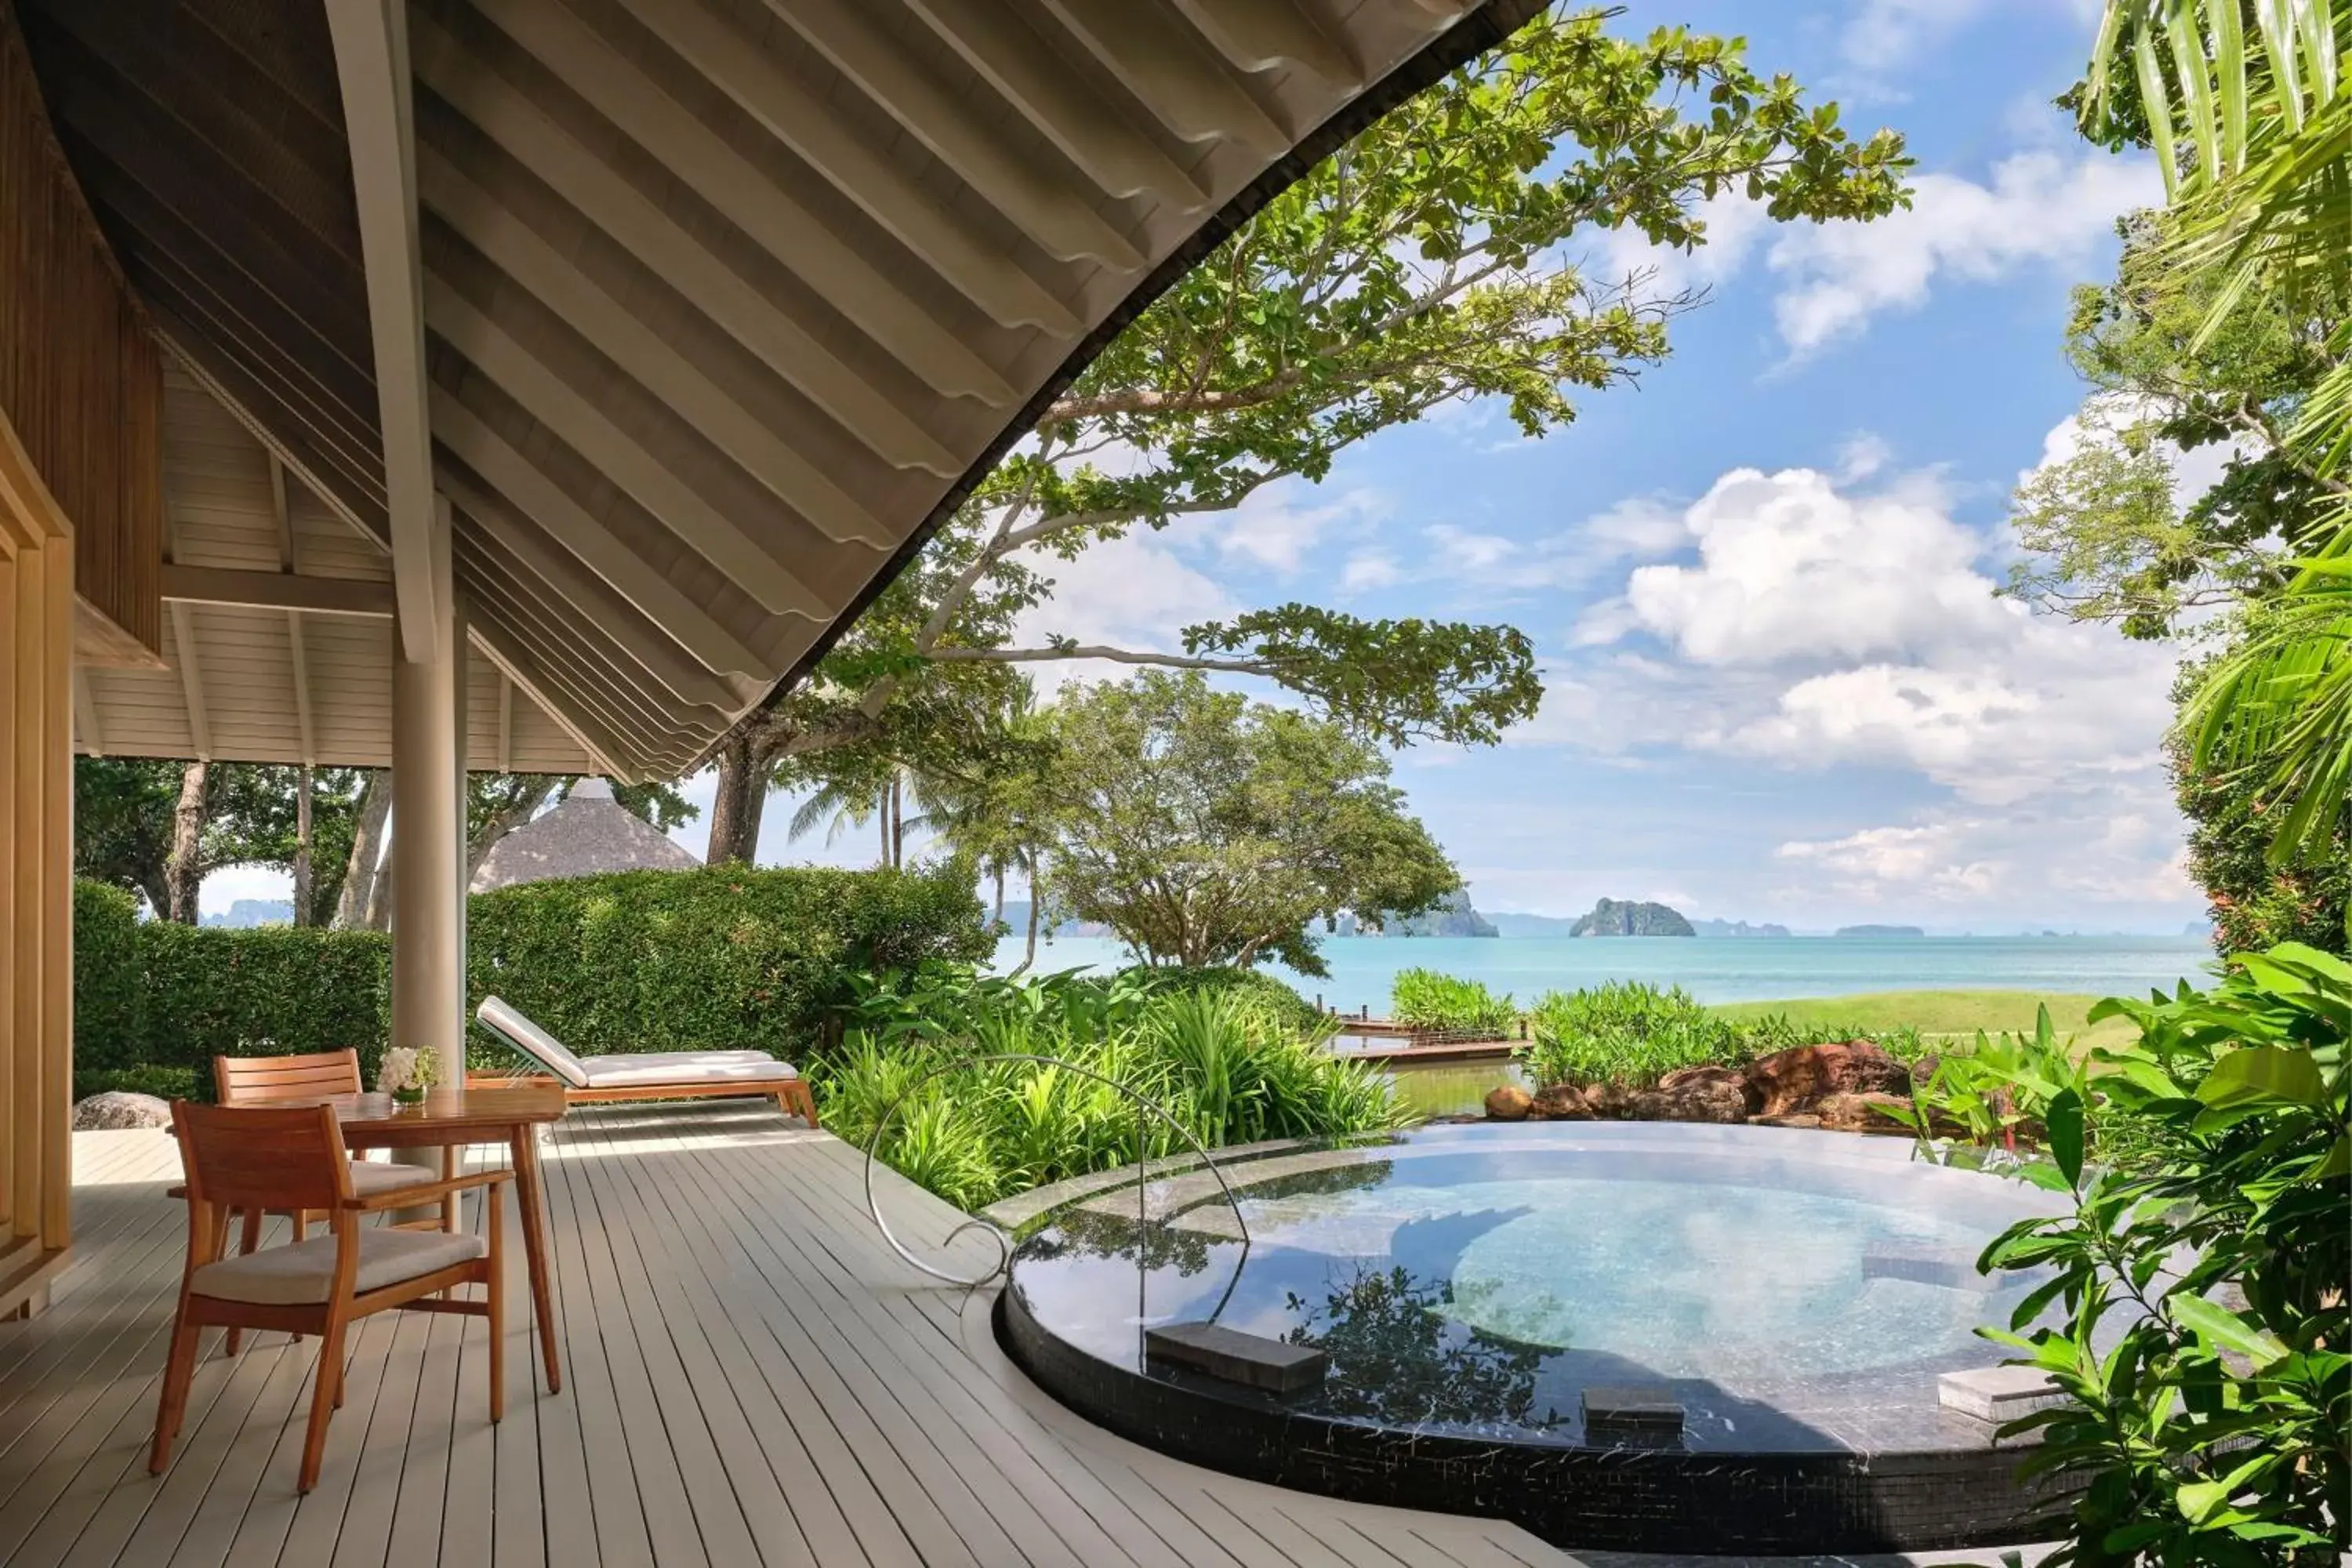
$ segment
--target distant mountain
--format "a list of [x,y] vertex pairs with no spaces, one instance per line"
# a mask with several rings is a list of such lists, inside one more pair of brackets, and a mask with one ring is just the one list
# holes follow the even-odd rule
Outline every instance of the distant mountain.
[[216,928],[245,929],[267,925],[293,923],[293,907],[290,900],[242,899],[234,900],[227,911],[219,911],[202,917],[200,924]]
[[1365,929],[1350,915],[1341,915],[1335,923],[1331,934],[1338,937],[1455,937],[1493,938],[1501,934],[1496,926],[1472,907],[1466,889],[1448,895],[1439,905],[1428,912],[1403,920],[1389,920],[1377,929]]
[[1557,938],[1570,936],[1577,922],[1575,919],[1519,912],[1497,911],[1486,917],[1503,938]]
[[1622,901],[1601,898],[1589,913],[1576,921],[1569,934],[1573,937],[1635,936],[1693,937],[1696,933],[1691,922],[1677,911],[1659,902]]
[[2184,928],[2181,934],[2189,938],[2209,939],[2214,935],[2215,928],[2211,921],[2200,920],[2189,922]]
[[1906,925],[1874,924],[1863,924],[1840,928],[1832,933],[1838,938],[1890,939],[1896,938],[1914,939],[1924,938],[1927,934],[1923,928]]
[[1704,939],[1752,938],[1769,937],[1784,938],[1792,935],[1788,927],[1774,923],[1752,924],[1744,921],[1697,920],[1690,922],[1696,935]]

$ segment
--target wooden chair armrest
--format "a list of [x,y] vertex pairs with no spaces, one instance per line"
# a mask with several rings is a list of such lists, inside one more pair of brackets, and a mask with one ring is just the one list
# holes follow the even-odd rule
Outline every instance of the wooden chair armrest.
[[513,1171],[501,1168],[448,1180],[422,1183],[350,1200],[342,1205],[348,1211],[364,1213],[417,1207],[455,1194],[478,1187],[490,1187],[512,1180]]

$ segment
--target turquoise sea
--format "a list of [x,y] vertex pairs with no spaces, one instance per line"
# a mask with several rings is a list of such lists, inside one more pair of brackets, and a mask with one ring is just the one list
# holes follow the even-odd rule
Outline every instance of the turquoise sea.
[[[1792,998],[1909,989],[2008,989],[2103,994],[2144,994],[2151,985],[2169,990],[2183,976],[2200,983],[2209,977],[2213,951],[2204,938],[2129,936],[1847,938],[1803,937],[1701,939],[1428,938],[1328,940],[1321,947],[1330,978],[1310,979],[1269,966],[1307,995],[1343,1011],[1386,1012],[1391,978],[1401,968],[1423,967],[1481,982],[1526,1002],[1550,989],[1570,989],[1615,978],[1679,985],[1706,1003]],[[1129,960],[1111,939],[1066,937],[1040,943],[1038,970],[1121,968]],[[998,969],[1019,963],[1024,942],[1016,936],[999,945]]]

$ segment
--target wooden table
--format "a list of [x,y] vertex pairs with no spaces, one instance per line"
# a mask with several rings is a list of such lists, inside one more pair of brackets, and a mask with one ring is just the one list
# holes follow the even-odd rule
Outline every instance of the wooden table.
[[355,1150],[505,1142],[510,1150],[534,1309],[550,1393],[561,1392],[562,1381],[549,1272],[543,1203],[536,1133],[538,1127],[560,1121],[566,1111],[565,1091],[558,1085],[528,1085],[434,1088],[419,1104],[403,1105],[382,1094],[329,1098],[310,1102],[334,1106],[348,1146]]

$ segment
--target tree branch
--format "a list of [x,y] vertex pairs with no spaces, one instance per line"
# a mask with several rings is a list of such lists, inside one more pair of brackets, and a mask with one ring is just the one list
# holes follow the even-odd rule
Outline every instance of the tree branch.
[[942,662],[1036,662],[1097,659],[1135,666],[1207,670],[1275,677],[1281,666],[1270,660],[1193,656],[1123,649],[1098,645],[1074,645],[1024,648],[936,648],[928,657]]

